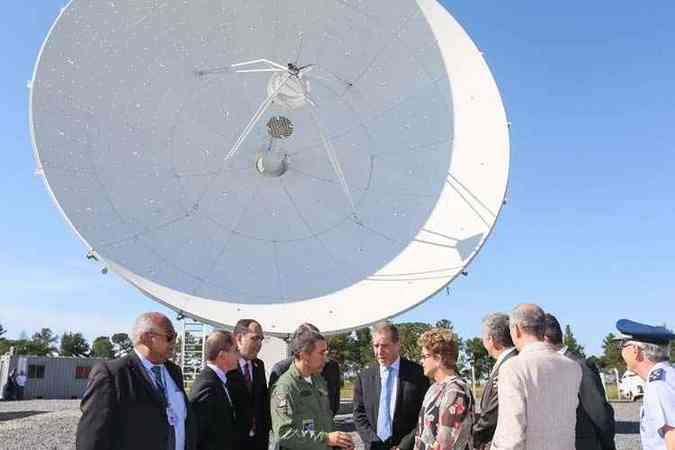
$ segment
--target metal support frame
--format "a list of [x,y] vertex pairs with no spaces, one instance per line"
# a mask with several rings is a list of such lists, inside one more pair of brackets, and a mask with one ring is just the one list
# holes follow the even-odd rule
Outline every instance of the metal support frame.
[[192,384],[203,367],[205,362],[205,350],[206,332],[204,324],[187,317],[182,320],[183,326],[181,341],[181,350],[177,363],[182,368],[184,383],[186,387]]

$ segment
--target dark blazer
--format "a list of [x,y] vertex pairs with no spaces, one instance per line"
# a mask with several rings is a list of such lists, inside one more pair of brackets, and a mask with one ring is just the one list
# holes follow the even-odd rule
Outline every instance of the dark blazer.
[[[170,426],[167,419],[166,406],[158,391],[150,379],[135,352],[131,352],[128,356],[116,360],[99,363],[92,370],[89,377],[88,385],[81,402],[82,415],[76,430],[76,450],[145,450],[149,448],[163,450],[175,450],[169,447]],[[183,380],[180,368],[168,360],[164,364],[175,384],[182,391],[187,411],[187,417],[185,425],[186,441],[185,450],[195,450],[196,427],[183,386]]]
[[496,429],[498,416],[498,389],[497,391],[499,370],[503,363],[518,354],[518,350],[514,350],[507,354],[499,364],[495,366],[486,383],[480,403],[480,413],[475,415],[472,431],[474,443],[474,448],[488,448],[493,438]]
[[[332,359],[328,359],[321,373],[321,375],[326,381],[331,410],[334,416],[338,413],[340,405],[340,398],[341,376],[339,364]],[[290,357],[275,364],[271,370],[269,382],[269,392],[271,393],[276,382],[280,376],[288,370],[293,361],[293,357]]]
[[615,432],[614,411],[611,405],[607,402],[598,369],[592,362],[581,358],[567,350],[564,355],[576,361],[581,365],[582,373],[579,395],[579,405],[577,409],[576,436],[575,442],[576,450],[615,450]]
[[[198,425],[197,444],[197,450],[236,450],[243,449],[243,440],[248,430],[238,419],[234,406],[230,401],[221,380],[215,372],[207,366],[201,371],[192,385],[189,396],[192,409]],[[230,397],[234,397],[233,389],[228,386]]]
[[[264,364],[262,360],[256,358],[252,363],[252,386],[250,392],[246,385],[244,376],[239,366],[228,373],[228,385],[231,379],[234,394],[233,399],[237,415],[242,418],[247,429],[243,447],[247,450],[268,450],[269,444],[269,435],[271,428],[270,403]],[[251,438],[248,433],[255,422],[255,436]]]
[[[429,380],[424,376],[422,366],[413,362],[401,357],[398,375],[398,384],[391,438],[385,443],[388,448],[397,446],[403,449],[412,447],[413,432],[416,427],[419,413],[424,397],[429,386]],[[377,427],[381,389],[380,368],[377,363],[360,372],[355,382],[353,393],[353,411],[355,427],[363,442],[366,450],[370,449],[373,443],[382,443],[377,434]]]

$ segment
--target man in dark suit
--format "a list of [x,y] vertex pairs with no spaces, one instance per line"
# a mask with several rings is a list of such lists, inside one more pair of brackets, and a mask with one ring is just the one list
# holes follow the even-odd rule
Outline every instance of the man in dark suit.
[[[325,364],[320,374],[326,381],[331,410],[334,416],[337,414],[340,406],[340,397],[341,377],[339,364],[334,359],[327,359]],[[276,363],[271,370],[269,382],[269,392],[271,393],[278,378],[289,369],[294,360],[293,356]],[[318,333],[319,329],[311,323],[302,323],[294,333],[294,337],[300,332],[305,329],[310,329]]]
[[577,362],[583,370],[579,392],[579,404],[577,408],[577,418],[575,430],[575,444],[576,450],[615,450],[615,431],[614,412],[612,407],[607,401],[598,370],[593,363],[580,357],[569,350],[563,343],[563,334],[558,320],[552,314],[545,314],[546,325],[544,339],[562,354]]
[[145,450],[149,448],[163,450],[195,450],[196,426],[191,414],[183,387],[183,380],[180,368],[168,360],[174,351],[176,334],[170,320],[159,312],[141,314],[134,323],[133,332],[134,351],[121,359],[97,364],[90,374],[88,385],[81,403],[82,415],[77,428],[76,437],[76,450]]
[[475,417],[472,431],[475,449],[486,450],[490,448],[497,424],[499,403],[498,398],[498,382],[499,370],[503,363],[517,354],[510,333],[508,314],[494,313],[484,317],[482,325],[482,343],[489,355],[496,360],[484,389],[480,404],[480,411]]
[[237,322],[233,332],[234,337],[240,356],[238,367],[228,373],[228,380],[231,380],[235,392],[233,398],[237,413],[244,421],[247,427],[247,431],[242,447],[248,450],[268,450],[271,426],[270,403],[264,364],[257,356],[261,348],[264,337],[261,325],[253,319],[242,319]]
[[197,450],[243,450],[242,442],[248,431],[247,427],[243,426],[237,415],[232,402],[234,392],[233,387],[228,385],[227,372],[238,367],[239,354],[231,333],[219,330],[210,334],[206,341],[206,354],[207,364],[193,383],[190,394],[190,403],[198,424]]
[[400,343],[398,329],[392,323],[381,323],[374,327],[372,343],[377,363],[360,372],[354,386],[353,401],[355,426],[366,448],[374,450],[398,447],[403,450],[410,449],[414,445],[412,432],[416,427],[419,412],[426,392],[429,386],[429,381],[424,375],[420,365],[400,357]]

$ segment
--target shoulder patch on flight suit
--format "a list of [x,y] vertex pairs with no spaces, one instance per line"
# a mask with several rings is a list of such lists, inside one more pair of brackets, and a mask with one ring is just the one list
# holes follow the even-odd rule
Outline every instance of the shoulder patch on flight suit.
[[665,369],[661,368],[659,368],[651,373],[649,377],[649,382],[658,381],[665,381],[665,377],[666,373]]
[[275,395],[274,396],[273,403],[275,410],[276,410],[284,414],[287,414],[288,410],[288,401],[285,395],[283,394],[277,394]]

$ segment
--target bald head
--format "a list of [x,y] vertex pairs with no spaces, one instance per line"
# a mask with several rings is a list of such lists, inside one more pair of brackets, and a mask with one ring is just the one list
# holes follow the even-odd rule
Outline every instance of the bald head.
[[542,308],[535,304],[522,304],[516,306],[512,311],[509,317],[510,326],[512,330],[517,327],[523,335],[530,336],[539,340],[543,340],[545,329],[545,313]]

